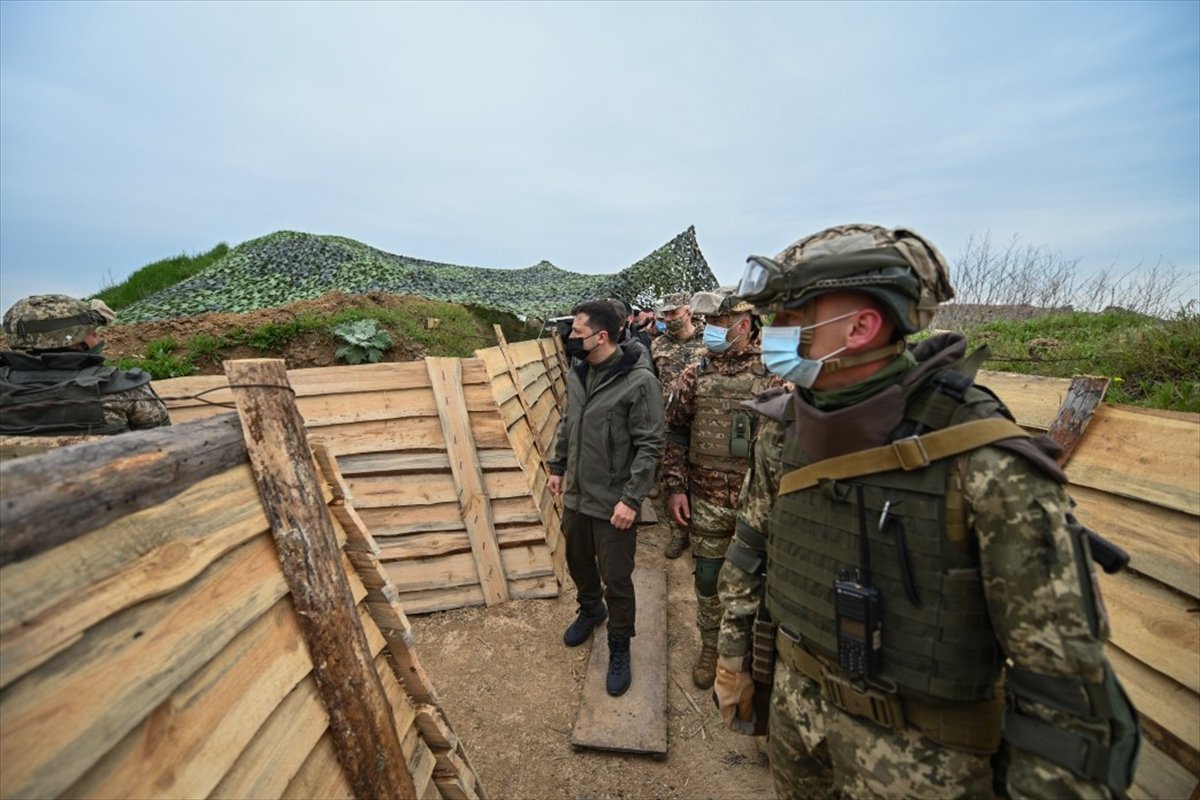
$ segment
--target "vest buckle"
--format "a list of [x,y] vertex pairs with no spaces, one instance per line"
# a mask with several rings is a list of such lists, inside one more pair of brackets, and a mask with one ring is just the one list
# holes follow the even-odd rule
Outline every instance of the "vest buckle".
[[821,682],[825,699],[849,714],[866,719],[883,727],[900,731],[907,728],[902,704],[898,695],[893,693],[885,693],[870,687],[860,687],[847,678],[827,670]]
[[908,471],[925,468],[931,463],[920,437],[915,435],[899,439],[891,443],[892,450],[901,469]]

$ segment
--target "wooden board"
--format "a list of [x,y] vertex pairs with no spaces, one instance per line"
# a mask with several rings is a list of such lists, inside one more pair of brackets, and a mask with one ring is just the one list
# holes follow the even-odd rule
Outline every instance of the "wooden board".
[[1100,405],[1066,470],[1071,482],[1120,496],[1144,501],[1193,515],[1200,515],[1200,419],[1200,415],[1186,415],[1151,411],[1123,406]]
[[1070,387],[1070,379],[1057,378],[984,370],[980,370],[975,381],[994,391],[1012,412],[1020,426],[1047,431],[1056,418]]
[[609,697],[605,688],[609,654],[606,624],[597,628],[593,635],[591,655],[571,740],[573,745],[596,749],[661,754],[667,753],[666,696],[666,580],[664,571],[637,566],[633,573],[637,610],[636,628],[639,634],[631,640],[631,664],[632,682],[628,691],[620,697]]
[[1115,575],[1098,574],[1102,594],[1110,619],[1112,643],[1140,661],[1176,681],[1194,692],[1200,691],[1200,614],[1195,613],[1196,602],[1130,571],[1124,571]]

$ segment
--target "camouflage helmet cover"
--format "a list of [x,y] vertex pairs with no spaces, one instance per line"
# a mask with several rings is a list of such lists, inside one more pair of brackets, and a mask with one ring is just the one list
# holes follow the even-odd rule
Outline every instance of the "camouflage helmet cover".
[[740,288],[758,311],[765,313],[802,306],[821,295],[837,291],[860,291],[874,296],[884,304],[903,333],[910,334],[928,327],[939,304],[954,298],[947,262],[933,244],[910,228],[889,229],[869,224],[850,224],[828,228],[801,239],[782,251],[775,259],[750,258],[775,274],[759,291],[747,291],[745,278]]
[[690,303],[692,313],[709,316],[720,316],[753,311],[752,304],[736,295],[736,287],[730,286],[723,286],[711,291],[699,291],[692,295]]
[[691,295],[687,292],[675,292],[664,295],[655,305],[655,312],[666,312],[690,305]]
[[32,295],[17,301],[3,316],[3,328],[12,347],[23,350],[49,350],[74,346],[82,342],[90,331],[101,325],[107,325],[115,315],[101,300],[83,301],[62,294]]

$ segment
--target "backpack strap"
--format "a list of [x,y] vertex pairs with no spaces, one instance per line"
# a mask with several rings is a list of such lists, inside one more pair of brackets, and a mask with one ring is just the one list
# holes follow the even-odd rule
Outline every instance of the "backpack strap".
[[1008,419],[1000,418],[990,418],[963,423],[918,436],[912,436],[894,441],[887,445],[816,462],[789,472],[782,477],[778,494],[783,495],[812,487],[825,479],[839,480],[900,469],[908,471],[924,468],[934,461],[967,452],[1003,439],[1029,438],[1030,434]]

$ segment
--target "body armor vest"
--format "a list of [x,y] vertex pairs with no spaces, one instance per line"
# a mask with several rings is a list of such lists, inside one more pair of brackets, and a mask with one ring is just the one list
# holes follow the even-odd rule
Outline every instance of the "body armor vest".
[[150,376],[141,370],[124,371],[104,365],[102,356],[83,353],[53,353],[37,354],[6,352],[0,361],[0,435],[59,435],[63,434],[106,435],[129,431],[128,425],[107,422],[103,409],[103,396],[131,389],[149,382]]
[[741,406],[742,402],[751,399],[765,387],[768,376],[760,360],[754,360],[746,370],[733,376],[721,374],[707,358],[698,372],[695,387],[695,411],[691,425],[688,458],[692,464],[726,472],[745,473],[749,463],[749,449],[752,432],[753,412]]
[[[880,594],[882,610],[882,667],[877,681],[926,700],[962,702],[992,698],[1002,658],[987,613],[976,542],[966,535],[961,488],[950,484],[960,478],[951,472],[952,457],[912,471],[896,470],[844,480],[822,480],[818,485],[780,496],[772,511],[768,555],[767,606],[775,620],[798,636],[809,651],[838,663],[833,583],[860,565],[860,527],[866,526],[872,582]],[[909,395],[904,424],[918,421],[927,431],[1003,414],[1003,406],[988,393],[972,385],[957,402],[931,387],[934,382],[927,379]],[[782,457],[785,472],[811,463],[793,435],[788,437]],[[860,485],[865,514],[857,507]]]

